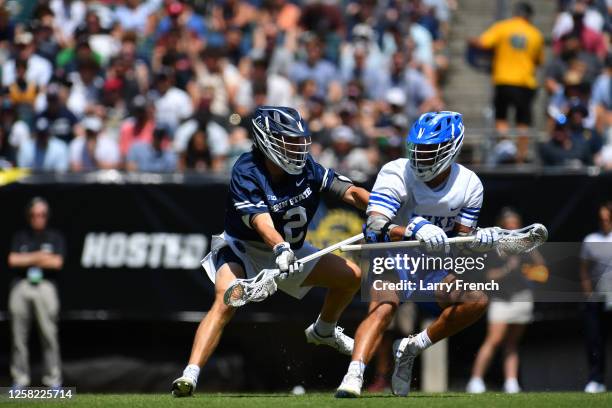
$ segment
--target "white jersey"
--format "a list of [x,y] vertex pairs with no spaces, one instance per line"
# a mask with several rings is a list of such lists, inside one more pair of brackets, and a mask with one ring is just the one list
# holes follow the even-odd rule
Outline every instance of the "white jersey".
[[596,232],[588,235],[584,239],[581,251],[581,258],[590,261],[592,265],[590,272],[591,279],[597,291],[601,293],[608,293],[612,294],[612,254],[610,251],[610,244],[612,244],[612,232],[605,234],[601,232]]
[[393,223],[406,226],[414,216],[420,216],[448,232],[452,231],[456,223],[472,228],[476,227],[483,200],[483,189],[481,181],[475,173],[461,165],[454,162],[451,166],[450,175],[444,184],[435,189],[430,188],[426,184],[415,177],[407,159],[398,159],[386,164],[379,172],[368,203],[367,213],[376,212],[389,217]]

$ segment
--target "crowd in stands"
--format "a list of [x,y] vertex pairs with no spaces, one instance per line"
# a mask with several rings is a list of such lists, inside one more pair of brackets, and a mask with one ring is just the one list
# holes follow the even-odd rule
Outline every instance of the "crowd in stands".
[[[491,52],[494,93],[492,104],[495,112],[496,144],[490,156],[490,162],[496,164],[512,164],[530,162],[538,162],[545,166],[581,167],[587,165],[598,165],[604,168],[612,169],[612,144],[610,112],[610,65],[612,61],[609,50],[612,1],[590,0],[559,1],[559,11],[554,18],[552,32],[545,37],[535,23],[534,8],[529,2],[520,2],[515,5],[512,17],[496,22],[477,38],[469,39],[470,47]],[[537,149],[529,150],[534,133],[533,103],[539,88],[543,88],[546,104],[546,122],[544,129],[550,136],[548,141],[537,144]],[[515,111],[516,139],[510,137],[509,108]],[[550,58],[546,61],[545,40],[548,36],[551,40]],[[538,70],[543,67],[544,84],[538,83]]]
[[597,165],[606,169],[612,169],[612,89],[610,78],[612,71],[612,54],[610,50],[610,35],[612,24],[610,13],[612,9],[612,1],[577,0],[572,2],[560,1],[560,11],[555,21],[552,31],[552,56],[545,68],[545,87],[548,97],[547,113],[549,118],[550,141],[540,146],[541,161],[546,165],[563,165],[570,166]]
[[[413,120],[425,111],[446,109],[441,90],[449,64],[448,36],[451,13],[458,7],[455,0],[322,1],[314,0],[26,0],[14,1],[0,0],[0,168],[23,167],[38,171],[90,171],[94,170],[227,172],[240,154],[251,149],[250,118],[255,106],[263,104],[294,106],[306,117],[313,135],[312,154],[325,165],[334,166],[357,181],[369,179],[383,163],[403,155],[403,138]],[[594,164],[612,169],[609,36],[610,18],[605,0],[562,1],[552,34],[554,55],[545,65],[550,141],[539,146],[539,160],[546,165]],[[523,162],[515,154],[498,162]]]
[[263,104],[296,106],[309,122],[313,137],[313,153],[328,165],[340,168],[358,181],[372,176],[383,162],[402,155],[402,140],[411,121],[424,111],[444,108],[439,89],[448,63],[446,41],[453,2],[445,0],[375,1],[345,1],[230,0],[222,1],[140,0],[26,0],[18,2],[0,1],[0,42],[1,92],[0,167],[22,166],[37,171],[89,171],[97,169],[167,172],[177,171],[226,172],[240,154],[250,149],[250,117],[255,106]]

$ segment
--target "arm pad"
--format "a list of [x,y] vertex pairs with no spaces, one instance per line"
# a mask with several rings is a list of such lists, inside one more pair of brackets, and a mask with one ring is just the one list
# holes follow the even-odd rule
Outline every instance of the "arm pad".
[[386,216],[379,214],[369,215],[366,222],[365,234],[367,242],[383,242],[390,241],[390,238],[388,234],[391,229],[397,226],[397,225],[391,223],[391,222]]
[[353,185],[352,181],[348,178],[337,173],[335,173],[332,181],[328,191],[337,198],[342,199],[347,190]]

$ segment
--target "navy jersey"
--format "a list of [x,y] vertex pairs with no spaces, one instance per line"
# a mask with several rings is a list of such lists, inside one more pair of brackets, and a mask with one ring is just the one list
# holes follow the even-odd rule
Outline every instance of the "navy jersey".
[[309,223],[312,219],[318,207],[321,192],[328,191],[334,178],[334,171],[320,165],[309,155],[301,175],[287,175],[283,182],[273,183],[264,162],[264,158],[256,153],[249,152],[240,156],[232,170],[229,194],[225,218],[225,230],[232,237],[242,240],[263,242],[262,238],[250,225],[251,217],[255,214],[267,212],[271,215],[275,228],[294,249],[300,248],[303,244],[307,231]]

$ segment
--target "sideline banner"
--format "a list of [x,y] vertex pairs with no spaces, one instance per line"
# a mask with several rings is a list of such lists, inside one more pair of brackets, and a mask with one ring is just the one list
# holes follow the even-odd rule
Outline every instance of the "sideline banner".
[[[51,208],[50,226],[62,232],[67,244],[65,267],[57,276],[64,315],[76,319],[119,319],[130,318],[198,320],[213,300],[213,287],[199,266],[199,261],[208,250],[211,235],[223,231],[227,182],[225,178],[189,175],[124,174],[110,171],[80,175],[37,175],[0,187],[0,270],[0,299],[7,299],[8,287],[13,276],[6,264],[11,239],[16,231],[26,226],[24,207],[33,196],[43,196],[49,201]],[[511,205],[523,214],[525,223],[541,222],[549,228],[551,242],[571,243],[572,252],[577,254],[583,237],[597,229],[597,204],[612,194],[612,173],[592,177],[587,175],[480,173],[485,189],[485,199],[480,222],[484,226],[494,225],[496,215],[502,206]],[[361,232],[364,215],[340,203],[323,200],[307,238],[315,246],[324,247]],[[271,300],[245,309],[243,316],[248,320],[256,313],[264,312],[273,319],[286,317],[297,311],[320,306],[320,292],[313,291],[298,308],[289,297],[280,295]],[[569,280],[577,266],[577,255],[566,259],[553,259],[547,270],[529,269],[523,272],[544,289],[558,278]],[[197,316],[179,317],[186,312],[196,312]],[[0,312],[6,311],[6,302],[0,302]],[[552,245],[541,250],[545,256]],[[278,307],[292,302],[291,308]]]

